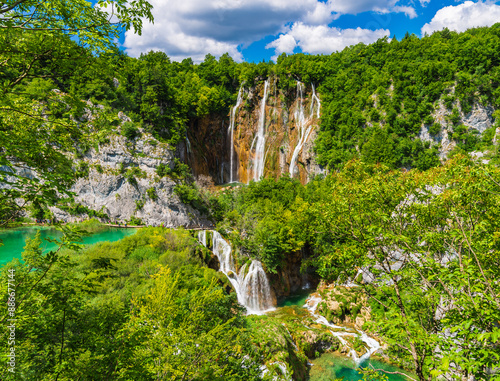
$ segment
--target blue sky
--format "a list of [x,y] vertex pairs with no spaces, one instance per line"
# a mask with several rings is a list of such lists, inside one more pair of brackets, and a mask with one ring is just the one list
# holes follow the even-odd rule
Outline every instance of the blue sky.
[[447,27],[452,30],[460,31],[477,26],[488,26],[500,21],[500,1],[410,0],[150,0],[154,8],[155,24],[144,24],[142,37],[127,31],[120,40],[121,47],[131,56],[138,56],[151,50],[162,50],[173,60],[181,60],[190,56],[196,63],[202,61],[207,52],[218,57],[227,51],[236,61],[256,62],[273,59],[283,52],[290,53],[330,54],[347,46],[361,42],[368,44],[384,36],[402,38],[407,31],[418,36]]

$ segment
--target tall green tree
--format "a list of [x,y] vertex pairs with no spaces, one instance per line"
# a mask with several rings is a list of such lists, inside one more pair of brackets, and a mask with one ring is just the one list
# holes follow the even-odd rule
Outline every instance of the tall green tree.
[[35,0],[7,0],[0,5],[0,121],[0,181],[3,185],[0,191],[0,226],[19,216],[28,204],[47,205],[53,203],[59,194],[66,193],[72,179],[71,171],[72,153],[76,152],[88,131],[88,118],[83,117],[85,103],[58,90],[65,79],[77,77],[99,53],[110,51],[114,46],[114,40],[122,29],[132,28],[140,34],[143,18],[152,21],[151,6],[147,1],[141,0],[130,3],[125,1],[100,1],[95,4],[82,0],[69,2],[60,0],[43,1]]

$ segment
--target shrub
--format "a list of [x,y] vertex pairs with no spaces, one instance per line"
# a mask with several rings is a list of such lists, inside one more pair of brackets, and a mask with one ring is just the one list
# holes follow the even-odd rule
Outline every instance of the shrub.
[[126,137],[127,139],[132,140],[139,136],[140,132],[138,128],[131,122],[126,122],[122,125],[121,132],[122,130],[122,135]]
[[156,201],[158,198],[156,191],[154,187],[150,187],[152,188],[147,189],[147,194],[149,198],[153,201]]

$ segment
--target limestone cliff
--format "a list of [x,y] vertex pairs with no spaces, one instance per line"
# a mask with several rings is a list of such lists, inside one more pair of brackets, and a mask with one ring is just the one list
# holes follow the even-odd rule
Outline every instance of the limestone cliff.
[[[478,102],[473,103],[471,111],[467,112],[463,111],[459,101],[453,102],[453,111],[451,107],[446,107],[442,99],[437,102],[434,112],[430,115],[440,128],[437,133],[433,133],[431,125],[423,123],[418,137],[423,141],[431,142],[432,145],[438,145],[439,149],[439,156],[442,161],[446,160],[450,152],[456,147],[456,143],[452,137],[454,130],[454,126],[462,125],[470,132],[478,136],[482,135],[487,130],[496,126],[494,115],[494,108],[489,105],[484,105]],[[493,142],[496,143],[497,135],[500,134],[500,128],[497,128],[493,136]],[[455,109],[455,115],[452,113]]]
[[[168,227],[186,227],[211,226],[211,223],[201,216],[199,212],[188,205],[183,204],[179,198],[174,192],[175,181],[167,177],[160,178],[156,172],[158,166],[162,165],[174,168],[174,155],[167,145],[157,141],[150,134],[142,133],[141,137],[137,137],[131,141],[120,135],[113,135],[109,137],[109,143],[100,145],[87,151],[77,166],[88,168],[88,173],[78,179],[70,190],[76,194],[75,201],[90,209],[106,213],[111,220],[124,221],[133,217],[141,219],[144,224],[163,224]],[[69,221],[77,219],[82,216],[72,216],[63,210],[53,207],[52,211],[55,217],[60,220]]]

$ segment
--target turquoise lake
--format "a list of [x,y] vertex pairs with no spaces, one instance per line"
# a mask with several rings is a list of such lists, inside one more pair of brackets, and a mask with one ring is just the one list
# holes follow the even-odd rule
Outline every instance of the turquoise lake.
[[[0,267],[11,261],[14,258],[20,258],[25,246],[27,238],[33,238],[38,230],[40,231],[42,240],[42,247],[44,252],[48,252],[56,247],[56,245],[45,240],[45,238],[60,238],[63,234],[56,229],[49,227],[22,227],[0,231],[0,238],[3,244],[0,248]],[[107,229],[83,238],[83,244],[89,245],[105,241],[114,242],[134,233],[138,229],[128,228],[107,228]]]
[[[343,378],[344,381],[357,381],[362,380],[362,375],[357,372],[354,361],[350,358],[349,358],[327,353],[314,360],[310,372],[310,381],[330,381],[336,378]],[[375,360],[371,360],[371,359],[360,365],[363,368],[370,368],[381,369],[392,372],[404,372],[404,371],[394,366]],[[409,379],[401,375],[384,373],[388,376],[389,381],[408,381]]]

